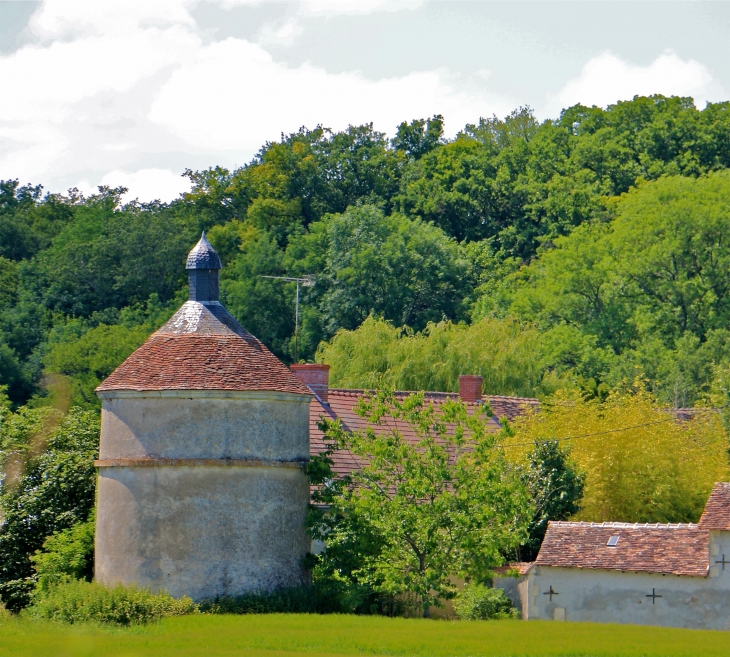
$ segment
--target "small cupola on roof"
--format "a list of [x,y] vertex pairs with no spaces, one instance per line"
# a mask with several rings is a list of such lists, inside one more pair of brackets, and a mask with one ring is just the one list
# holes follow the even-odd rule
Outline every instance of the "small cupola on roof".
[[201,238],[188,255],[186,266],[189,278],[189,300],[204,303],[219,301],[219,272],[222,268],[219,256],[207,239],[204,230]]

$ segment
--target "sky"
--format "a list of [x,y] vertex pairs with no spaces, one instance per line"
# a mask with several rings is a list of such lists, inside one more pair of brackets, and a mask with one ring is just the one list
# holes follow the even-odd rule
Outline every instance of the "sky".
[[601,106],[647,94],[693,96],[698,107],[730,98],[730,2],[473,1],[383,0],[308,0],[285,2],[262,0],[0,0],[0,178],[44,185],[45,191],[62,193],[73,187],[89,195],[100,185],[128,187],[125,200],[172,200],[190,187],[182,172],[220,166],[231,169],[247,164],[262,145],[305,126],[341,130],[352,124],[371,123],[391,137],[400,122],[443,114],[448,137],[482,117],[505,116],[518,107],[530,106],[539,119],[557,118],[563,108],[579,103]]

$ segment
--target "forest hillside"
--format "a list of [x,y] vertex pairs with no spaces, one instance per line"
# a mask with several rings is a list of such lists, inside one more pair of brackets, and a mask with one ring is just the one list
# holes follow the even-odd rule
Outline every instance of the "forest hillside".
[[391,140],[366,124],[335,133],[322,127],[305,129],[263,146],[252,162],[236,170],[187,171],[193,191],[170,203],[120,203],[124,189],[100,188],[97,194],[44,194],[42,185],[10,178],[0,183],[0,382],[14,407],[60,402],[96,408],[95,387],[183,302],[186,295],[185,256],[204,229],[223,260],[222,300],[241,323],[288,363],[294,356],[294,286],[262,275],[315,276],[316,285],[303,289],[299,356],[331,363],[333,385],[367,386],[385,383],[398,388],[454,390],[459,373],[483,374],[487,393],[542,396],[569,385],[595,397],[641,378],[660,401],[684,408],[723,394],[730,354],[730,103],[709,104],[700,111],[690,98],[652,96],[600,108],[577,105],[563,111],[559,119],[539,122],[528,108],[466,126],[453,141],[444,139],[442,116],[402,123]]

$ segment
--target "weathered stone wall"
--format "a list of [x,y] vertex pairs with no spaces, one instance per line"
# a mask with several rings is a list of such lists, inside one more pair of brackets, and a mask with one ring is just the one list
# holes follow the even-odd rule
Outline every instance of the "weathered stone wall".
[[215,458],[291,460],[305,461],[309,456],[309,396],[275,392],[234,392],[166,391],[162,393],[103,393],[100,459],[159,457],[164,458]]
[[302,467],[308,456],[309,396],[280,393],[173,393],[105,393],[103,401],[96,540],[96,579],[106,584],[121,582],[199,599],[294,585],[305,580],[300,558],[310,549],[304,526],[310,488]]

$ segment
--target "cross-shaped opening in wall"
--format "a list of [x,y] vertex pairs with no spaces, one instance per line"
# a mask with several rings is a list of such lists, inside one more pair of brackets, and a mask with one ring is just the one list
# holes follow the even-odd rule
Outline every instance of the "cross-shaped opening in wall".
[[543,593],[543,595],[547,595],[549,596],[549,600],[552,601],[553,594],[554,595],[559,595],[559,594],[556,590],[555,592],[551,584],[548,591]]
[[659,598],[664,597],[655,593],[655,589],[653,588],[652,590],[652,594],[647,594],[646,597],[648,597],[652,598],[652,604],[656,604],[655,603],[656,598]]
[[723,572],[725,570],[725,566],[726,564],[730,564],[730,561],[726,561],[725,554],[723,554],[721,560],[716,560],[715,563],[718,564],[722,564],[722,568]]

